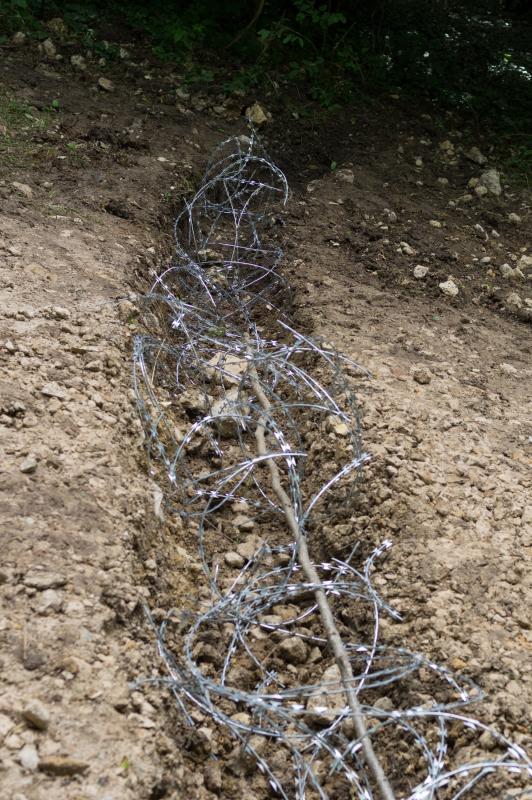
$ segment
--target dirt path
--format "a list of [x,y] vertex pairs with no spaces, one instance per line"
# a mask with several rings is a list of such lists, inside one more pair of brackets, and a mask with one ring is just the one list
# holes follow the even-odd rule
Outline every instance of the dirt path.
[[[79,74],[66,63],[47,61],[30,46],[5,51],[1,106],[6,127],[0,159],[1,394],[2,508],[0,749],[1,796],[30,800],[88,798],[103,800],[258,796],[248,776],[231,769],[213,770],[212,749],[185,730],[164,693],[151,686],[131,691],[128,682],[158,674],[154,646],[141,604],[169,607],[193,596],[196,562],[194,537],[171,520],[161,521],[146,470],[140,429],[131,397],[130,352],[136,318],[133,289],[144,287],[147,269],[170,250],[169,219],[159,229],[159,217],[169,198],[192,187],[216,141],[243,128],[238,97],[219,108],[220,98],[175,97],[175,75],[136,60],[115,66],[112,92],[98,87],[98,65]],[[440,147],[443,138],[428,119],[410,118],[398,109],[396,124],[382,133],[382,120],[368,119],[338,142],[348,173],[324,174],[330,149],[311,128],[303,142],[286,147],[286,119],[280,110],[269,135],[272,155],[286,164],[295,195],[271,229],[287,249],[286,272],[297,291],[299,314],[319,333],[373,371],[374,379],[359,386],[366,444],[376,457],[369,469],[354,532],[369,543],[390,537],[396,544],[375,583],[404,616],[402,624],[384,625],[385,639],[416,649],[469,675],[490,695],[478,714],[521,743],[528,742],[531,700],[530,557],[532,517],[530,498],[530,328],[526,325],[528,281],[509,282],[498,273],[501,263],[526,266],[531,247],[529,198],[509,187],[501,199],[458,202],[478,167]],[[352,543],[353,529],[325,531],[339,554]],[[452,276],[460,290],[456,298],[446,298],[438,286]],[[412,277],[416,264],[429,268],[423,279]],[[319,163],[304,164],[306,152]]]

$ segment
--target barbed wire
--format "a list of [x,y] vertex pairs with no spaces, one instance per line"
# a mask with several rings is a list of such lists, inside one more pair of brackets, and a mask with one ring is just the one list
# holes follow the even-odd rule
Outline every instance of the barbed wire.
[[[282,249],[262,243],[262,231],[277,203],[287,202],[287,181],[253,136],[228,139],[216,151],[198,191],[175,221],[176,257],[157,277],[141,305],[144,333],[137,337],[134,352],[134,387],[145,431],[152,478],[164,486],[168,505],[196,535],[205,582],[197,592],[202,611],[170,611],[163,623],[154,626],[168,685],[190,726],[200,717],[215,723],[218,738],[232,737],[237,745],[229,760],[234,774],[251,774],[256,765],[256,790],[288,799],[400,797],[419,800],[498,797],[502,771],[519,787],[532,773],[532,763],[522,748],[479,721],[463,716],[462,709],[483,696],[474,684],[418,654],[380,643],[380,616],[400,617],[374,589],[373,570],[391,545],[387,540],[356,568],[357,544],[348,556],[304,564],[301,541],[320,551],[323,525],[355,525],[356,480],[369,457],[362,447],[357,403],[346,372],[364,371],[328,344],[300,333],[290,319],[289,287],[279,271]],[[348,664],[347,674],[331,648],[331,632],[324,621],[320,598],[330,607]],[[489,729],[496,754],[486,758],[477,738]],[[381,783],[371,764],[372,752],[386,773]],[[468,759],[455,744],[460,726]],[[281,493],[272,491],[272,475],[284,487]],[[286,504],[297,534],[291,537]],[[364,727],[356,727],[357,708]]]

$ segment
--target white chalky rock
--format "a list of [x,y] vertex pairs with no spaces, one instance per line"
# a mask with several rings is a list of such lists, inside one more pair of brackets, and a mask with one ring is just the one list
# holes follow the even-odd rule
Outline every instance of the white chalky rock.
[[255,125],[259,127],[272,120],[272,114],[266,110],[257,102],[254,103],[245,110],[245,116]]
[[451,277],[448,280],[439,284],[439,287],[442,293],[450,297],[454,297],[458,295],[459,291],[458,287]]

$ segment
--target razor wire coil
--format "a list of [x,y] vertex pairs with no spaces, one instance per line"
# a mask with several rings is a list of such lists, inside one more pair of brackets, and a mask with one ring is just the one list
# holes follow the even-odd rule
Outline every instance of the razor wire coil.
[[[314,564],[320,584],[306,582],[283,518],[283,510],[268,485],[267,461],[274,460],[283,479],[301,534],[314,540],[327,520],[353,521],[356,477],[369,457],[362,447],[357,403],[344,367],[358,368],[329,345],[298,332],[290,318],[289,288],[280,271],[282,249],[262,242],[262,229],[276,203],[287,202],[287,181],[253,136],[229,139],[216,150],[199,188],[175,222],[176,252],[173,263],[160,272],[142,302],[144,333],[135,338],[133,382],[145,432],[152,476],[164,485],[170,507],[196,532],[204,579],[205,609],[192,615],[189,627],[183,634],[172,612],[157,628],[158,651],[167,674],[164,681],[192,726],[194,709],[237,742],[233,774],[247,774],[256,767],[262,775],[263,793],[288,798],[379,798],[363,757],[361,740],[354,735],[350,709],[318,615],[314,592],[321,588],[340,619],[353,674],[353,687],[368,724],[368,735],[381,755],[398,797],[419,800],[487,797],[503,772],[521,782],[532,775],[532,763],[522,748],[480,722],[462,715],[462,708],[482,697],[478,687],[417,653],[380,644],[380,615],[399,617],[373,587],[372,576],[377,561],[391,546],[387,540],[356,568],[357,546],[345,560],[335,558]],[[499,755],[486,758],[478,748],[467,762],[457,763],[451,742],[456,726],[478,735],[489,729]],[[257,454],[254,432],[264,419],[268,449],[266,456]],[[227,539],[237,548],[228,564],[223,553]],[[255,379],[269,402],[268,411],[258,402]]]

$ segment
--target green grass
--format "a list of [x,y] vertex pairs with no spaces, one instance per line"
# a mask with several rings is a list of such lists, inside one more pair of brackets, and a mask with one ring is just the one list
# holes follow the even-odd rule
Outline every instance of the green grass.
[[0,87],[0,166],[14,167],[27,165],[32,162],[39,149],[32,144],[31,140],[33,133],[44,131],[49,123],[49,113],[38,112],[28,104],[21,101]]

